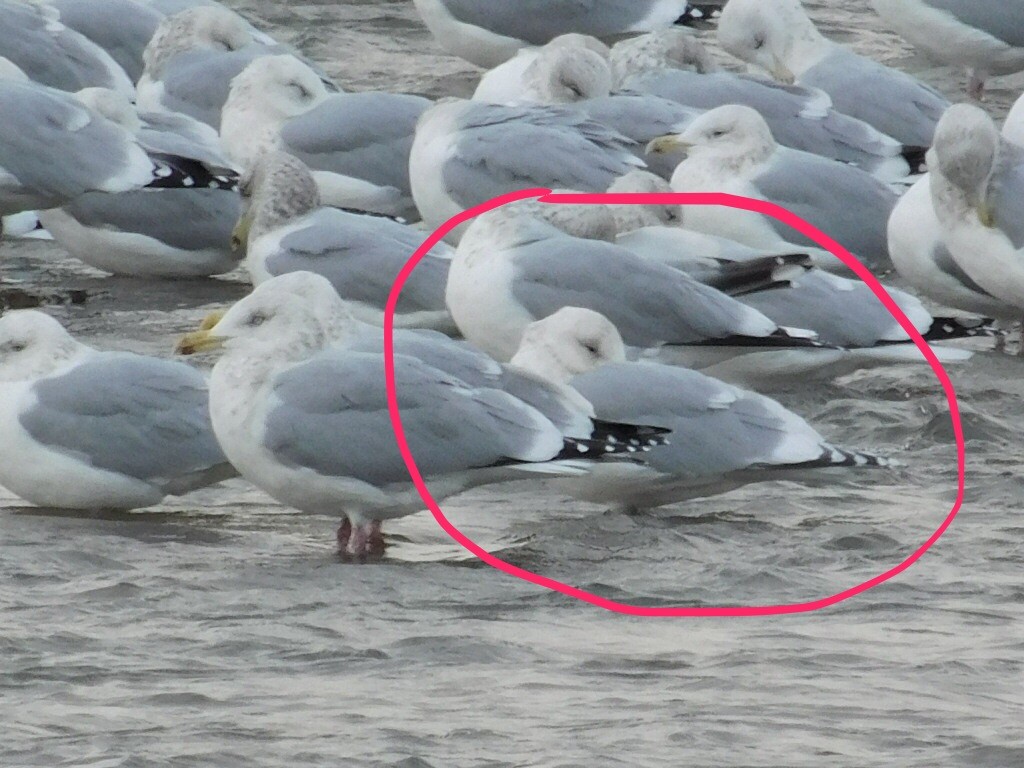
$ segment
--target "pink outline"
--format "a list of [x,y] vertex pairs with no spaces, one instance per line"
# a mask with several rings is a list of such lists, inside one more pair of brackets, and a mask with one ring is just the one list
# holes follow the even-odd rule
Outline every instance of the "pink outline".
[[[853,597],[881,584],[908,569],[946,532],[962,506],[965,489],[965,446],[957,399],[953,385],[934,353],[899,307],[869,271],[836,241],[786,209],[766,201],[720,193],[558,194],[546,189],[528,189],[500,196],[453,217],[432,234],[410,258],[395,281],[385,311],[385,370],[389,410],[397,444],[415,486],[439,525],[463,547],[494,568],[529,582],[611,611],[628,615],[658,617],[716,617],[761,616],[798,613],[823,609]],[[649,607],[617,602],[510,564],[484,550],[460,531],[447,519],[425,484],[407,444],[399,412],[394,375],[393,327],[396,304],[405,282],[422,257],[453,228],[497,207],[527,198],[539,198],[541,202],[584,204],[648,204],[723,205],[772,216],[802,233],[839,258],[864,281],[905,330],[928,361],[946,393],[956,442],[958,476],[957,497],[948,515],[927,541],[896,566],[869,580],[834,595],[810,602],[778,605],[718,607]]]

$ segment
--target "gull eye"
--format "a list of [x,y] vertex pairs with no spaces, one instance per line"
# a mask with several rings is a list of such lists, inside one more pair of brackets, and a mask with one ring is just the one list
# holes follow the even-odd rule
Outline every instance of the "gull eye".
[[765,37],[755,37],[753,41],[753,48],[756,50],[762,49],[765,44]]
[[27,343],[19,341],[15,341],[10,343],[9,348],[15,353],[24,351],[27,347]]
[[726,135],[727,131],[723,129],[716,129],[710,133],[711,138],[719,138]]
[[265,323],[269,318],[265,313],[257,311],[252,313],[247,320],[246,324],[251,327],[258,327]]
[[307,88],[297,81],[294,81],[289,84],[298,94],[300,99],[305,100],[310,98],[312,94]]
[[592,342],[582,344],[584,347],[591,356],[595,357],[599,357],[599,346]]

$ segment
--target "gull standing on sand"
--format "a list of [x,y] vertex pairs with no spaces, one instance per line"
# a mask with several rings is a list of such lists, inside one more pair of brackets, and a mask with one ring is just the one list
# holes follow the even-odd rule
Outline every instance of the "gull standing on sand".
[[233,79],[221,116],[220,135],[226,152],[242,169],[250,169],[265,152],[280,148],[298,157],[313,170],[323,198],[329,204],[416,218],[409,180],[409,156],[418,119],[431,103],[426,99],[416,96],[378,92],[351,94],[331,93],[316,72],[292,55],[258,57]]
[[1004,75],[1024,70],[1024,7],[1012,0],[871,0],[871,4],[881,17],[905,39],[935,61],[967,67],[969,77],[967,91],[970,97],[979,100],[983,99],[986,80],[991,75]]
[[[273,152],[263,157],[243,183],[243,193],[248,197],[247,208],[235,230],[239,245],[247,241],[246,265],[256,286],[285,273],[307,271],[324,276],[360,319],[382,326],[384,309],[397,276],[427,235],[392,219],[322,206],[315,179],[301,161],[285,152]],[[455,330],[445,305],[445,291],[452,254],[451,247],[441,242],[425,255],[405,283],[396,308],[395,321],[397,326],[424,327],[447,331]]]
[[168,495],[180,495],[236,475],[217,443],[210,420],[206,382],[200,373],[185,364],[126,353],[97,351],[73,339],[56,320],[39,311],[12,311],[0,318],[0,432],[0,484],[35,505],[60,508],[124,510],[155,505]]
[[812,482],[833,482],[838,472],[890,466],[890,461],[871,454],[844,450],[830,443],[800,417],[769,398],[737,388],[689,369],[654,364],[626,362],[622,339],[610,320],[591,310],[568,307],[528,326],[511,364],[574,388],[593,405],[596,416],[618,422],[654,424],[672,431],[668,444],[651,448],[643,463],[602,465],[587,475],[558,481],[558,486],[582,499],[637,510],[718,494],[749,483],[781,479]]
[[[339,544],[353,556],[382,552],[381,522],[418,512],[424,507],[396,445],[387,404],[383,354],[356,350],[350,339],[361,335],[362,325],[338,316],[325,325],[323,312],[309,296],[297,296],[271,280],[233,306],[211,329],[191,336],[189,352],[224,347],[225,352],[212,371],[210,404],[213,426],[223,450],[242,475],[281,502],[306,512],[343,515],[348,519],[339,530]],[[433,496],[439,500],[480,484],[526,478],[535,473],[547,477],[588,471],[595,459],[620,453],[631,458],[639,449],[606,435],[595,441],[568,437],[536,408],[502,390],[472,387],[417,358],[395,354],[395,376],[404,434]]]
[[876,62],[825,38],[817,29],[798,0],[730,0],[722,14],[717,37],[725,50],[741,59],[767,71],[780,81],[822,90],[830,96],[836,110],[862,120],[909,147],[927,147],[931,145],[935,126],[950,102],[936,90],[904,73]]
[[[829,159],[779,146],[762,116],[756,110],[737,104],[714,109],[691,123],[681,135],[660,138],[649,144],[649,151],[676,151],[683,146],[690,156],[677,167],[671,182],[675,192],[724,192],[762,199],[778,204],[811,223],[859,257],[870,269],[884,271],[891,267],[887,249],[886,224],[898,197],[883,183],[862,170]],[[810,240],[775,218],[722,206],[686,206],[683,211],[683,223],[689,228],[733,239],[753,247],[774,249],[784,247],[783,243],[812,244]],[[843,267],[834,258],[821,263],[836,270]]]

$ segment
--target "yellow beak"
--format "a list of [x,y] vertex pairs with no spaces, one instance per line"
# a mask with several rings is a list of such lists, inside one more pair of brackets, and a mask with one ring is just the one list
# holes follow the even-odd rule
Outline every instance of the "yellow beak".
[[232,251],[238,251],[246,247],[252,222],[251,212],[247,211],[241,215],[232,231],[231,240],[231,247]]
[[991,206],[991,205],[984,201],[982,201],[976,206],[976,210],[979,220],[984,227],[991,228],[995,228],[996,222],[995,212]]
[[693,146],[691,143],[684,141],[677,135],[668,135],[655,138],[649,142],[645,149],[646,154],[669,154],[687,150]]
[[212,331],[226,313],[222,311],[216,311],[207,315],[200,324],[199,330],[183,335],[175,347],[175,354],[190,355],[217,349],[223,346],[224,338],[214,335]]

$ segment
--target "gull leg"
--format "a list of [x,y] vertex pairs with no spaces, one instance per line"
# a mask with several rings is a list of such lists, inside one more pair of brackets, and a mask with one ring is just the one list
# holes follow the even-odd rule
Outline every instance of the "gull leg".
[[383,555],[386,549],[386,543],[382,531],[382,524],[380,520],[373,520],[368,525],[368,531],[367,535],[368,547],[367,554],[379,557]]
[[352,523],[346,516],[340,524],[336,534],[338,549],[339,553],[345,553],[347,549],[352,533]]
[[368,527],[366,523],[359,522],[352,525],[352,533],[348,542],[347,553],[357,558],[363,558],[366,554],[368,550]]
[[973,100],[980,102],[984,101],[984,94],[986,77],[986,73],[976,69],[970,70],[967,89],[968,96]]

